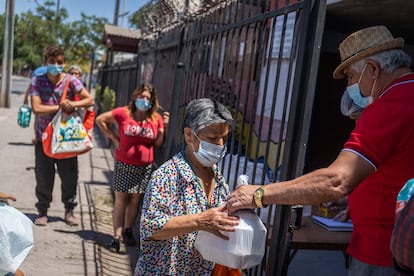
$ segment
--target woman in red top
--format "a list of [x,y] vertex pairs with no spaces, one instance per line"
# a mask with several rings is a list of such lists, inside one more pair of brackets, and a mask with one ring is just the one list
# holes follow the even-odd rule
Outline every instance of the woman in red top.
[[[128,106],[118,107],[112,110],[99,115],[96,119],[97,124],[107,138],[114,142],[115,150],[114,181],[113,186],[115,193],[115,199],[112,217],[114,232],[110,247],[119,252],[120,248],[120,243],[123,239],[126,245],[135,245],[136,241],[132,233],[132,228],[137,218],[140,200],[146,189],[147,183],[153,170],[154,152],[154,146],[160,147],[164,141],[165,126],[168,124],[169,114],[165,111],[162,117],[157,111],[159,107],[158,100],[152,85],[148,84],[143,84],[133,92],[131,99]],[[116,133],[113,131],[112,124],[117,123],[118,128]]]

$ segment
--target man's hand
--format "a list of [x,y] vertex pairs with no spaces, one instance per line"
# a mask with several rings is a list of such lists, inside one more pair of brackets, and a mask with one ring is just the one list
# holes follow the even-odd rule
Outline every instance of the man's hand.
[[61,104],[62,105],[60,105],[64,112],[69,113],[69,114],[73,112],[74,110],[74,108],[73,103],[69,100],[65,99]]
[[253,196],[254,192],[260,187],[256,185],[243,185],[234,191],[228,196],[227,201],[227,208],[229,213],[231,214],[240,209],[252,209],[257,208],[257,207],[254,201]]

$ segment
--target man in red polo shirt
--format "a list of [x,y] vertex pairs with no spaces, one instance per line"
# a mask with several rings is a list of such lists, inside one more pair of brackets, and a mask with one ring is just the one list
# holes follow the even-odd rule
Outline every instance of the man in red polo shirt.
[[361,114],[343,149],[334,162],[329,167],[317,170],[292,180],[270,184],[259,188],[253,185],[244,185],[228,196],[228,209],[230,213],[240,209],[262,207],[268,204],[283,204],[287,205],[306,204],[317,204],[338,199],[348,195],[349,210],[354,227],[352,235],[347,251],[351,258],[349,275],[396,275],[390,248],[390,241],[394,223],[396,199],[398,193],[406,181],[414,176],[414,74],[410,68],[411,58],[402,50],[405,41],[401,38],[394,38],[385,26],[374,26],[352,33],[338,46],[342,62],[334,71],[333,78],[346,78],[348,85],[344,93],[350,100],[348,106],[342,106],[344,114],[357,106],[361,108]]

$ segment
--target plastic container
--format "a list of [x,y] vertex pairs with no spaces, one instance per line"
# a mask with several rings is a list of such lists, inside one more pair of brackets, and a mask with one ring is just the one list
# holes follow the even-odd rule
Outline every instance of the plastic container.
[[19,126],[25,128],[29,126],[30,125],[31,113],[31,109],[28,105],[24,105],[20,107],[19,107],[18,111],[17,122]]

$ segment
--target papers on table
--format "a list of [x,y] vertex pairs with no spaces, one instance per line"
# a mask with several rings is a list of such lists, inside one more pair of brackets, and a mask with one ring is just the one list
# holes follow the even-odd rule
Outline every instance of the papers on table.
[[350,219],[346,222],[343,222],[336,220],[331,219],[333,218],[328,218],[316,216],[312,216],[313,220],[315,223],[329,231],[352,231],[353,229],[353,225]]

